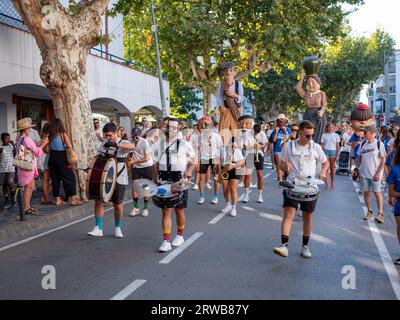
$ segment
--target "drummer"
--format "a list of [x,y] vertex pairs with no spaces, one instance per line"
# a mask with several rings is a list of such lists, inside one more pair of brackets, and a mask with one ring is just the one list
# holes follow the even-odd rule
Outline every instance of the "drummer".
[[[112,121],[103,127],[103,137],[106,139],[99,151],[107,152],[111,156],[116,156],[117,160],[117,179],[115,188],[111,200],[114,206],[115,228],[115,238],[122,238],[123,236],[121,229],[123,213],[123,201],[125,193],[125,186],[129,184],[126,160],[129,153],[135,150],[135,146],[127,140],[123,140],[118,136],[117,127]],[[98,237],[103,237],[103,227],[104,205],[102,201],[96,199],[95,204],[95,228],[87,235]]]
[[[178,139],[179,133],[179,121],[174,118],[168,118],[165,128],[165,137],[159,140],[154,150],[154,159],[157,163],[154,168],[158,174],[158,179],[160,183],[171,183],[190,178],[196,161],[195,152],[190,143],[185,140]],[[160,252],[166,252],[171,250],[172,246],[177,247],[181,246],[184,242],[183,236],[185,225],[185,208],[187,208],[188,196],[188,191],[186,189],[183,201],[172,207],[162,209],[162,227],[164,239],[159,249]],[[170,238],[172,226],[172,221],[171,216],[173,207],[175,209],[177,226],[177,234],[173,241],[171,246]]]
[[[297,185],[303,182],[295,177],[315,177],[317,166],[317,162],[322,163],[322,167],[320,175],[321,180],[325,180],[329,164],[326,157],[320,145],[313,141],[314,129],[313,123],[309,121],[303,121],[299,126],[299,139],[293,141],[287,142],[284,146],[281,154],[282,158],[281,169],[288,173],[287,182]],[[308,245],[312,229],[312,214],[316,208],[317,198],[313,201],[298,201],[288,198],[286,189],[283,193],[283,201],[284,215],[281,227],[281,245],[272,249],[274,253],[283,257],[288,257],[288,244],[292,221],[299,205],[302,212],[303,226],[303,244],[301,250],[301,255],[306,258],[311,258],[311,254]],[[318,190],[317,185],[310,184],[314,191]]]
[[[133,143],[135,145],[135,149],[132,154],[131,160],[132,166],[132,180],[144,179],[153,180],[153,167],[152,150],[149,142],[145,138],[141,137],[141,128],[133,128],[131,132]],[[132,184],[132,194],[134,202],[133,208],[129,215],[133,217],[140,214],[139,203],[139,195],[134,188],[134,184]],[[144,197],[144,203],[143,210],[141,214],[144,217],[148,216],[149,213],[148,206],[149,197]]]

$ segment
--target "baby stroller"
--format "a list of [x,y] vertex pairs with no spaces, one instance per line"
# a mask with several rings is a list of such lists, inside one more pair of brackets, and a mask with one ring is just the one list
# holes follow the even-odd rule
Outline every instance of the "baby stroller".
[[345,174],[350,175],[351,171],[350,164],[350,152],[344,148],[340,151],[339,156],[339,158],[338,165],[336,170],[336,174]]

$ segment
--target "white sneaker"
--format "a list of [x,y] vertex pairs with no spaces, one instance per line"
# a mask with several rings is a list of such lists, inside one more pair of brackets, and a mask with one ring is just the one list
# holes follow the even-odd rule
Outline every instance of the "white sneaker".
[[279,247],[274,247],[273,250],[274,253],[283,257],[288,257],[288,250],[287,246],[281,244]]
[[206,186],[207,189],[211,190],[212,188],[211,184],[209,183],[207,183]]
[[177,235],[172,242],[172,246],[174,247],[178,247],[182,245],[183,244],[185,240],[184,240],[183,236],[179,235]]
[[199,185],[198,184],[194,184],[193,186],[193,190],[198,190],[199,189]]
[[311,254],[308,246],[302,246],[301,251],[301,255],[305,258],[311,258],[312,256]]
[[103,235],[103,231],[97,226],[95,226],[93,230],[89,232],[88,233],[89,236],[100,237],[104,236]]
[[171,243],[169,241],[165,240],[164,240],[160,248],[159,249],[160,252],[166,252],[172,250]]
[[249,194],[247,193],[245,193],[242,201],[244,203],[248,203],[249,201]]
[[214,197],[211,202],[213,204],[218,204],[219,199],[217,198],[219,197],[215,196]]
[[149,212],[148,209],[143,209],[142,213],[140,214],[144,217],[148,216]]
[[227,204],[225,208],[221,209],[221,213],[222,213],[226,214],[232,210],[232,208],[231,204]]
[[140,210],[139,208],[135,208],[135,206],[129,214],[131,217],[134,217],[140,214]]
[[244,182],[239,182],[238,187],[244,187]]
[[123,238],[123,235],[120,227],[116,227],[115,230],[115,237],[118,238]]
[[261,192],[258,196],[257,202],[259,203],[263,203],[263,199],[262,194]]
[[204,204],[205,202],[205,198],[204,197],[200,197],[200,198],[197,203],[200,204]]
[[232,208],[229,215],[232,217],[236,217],[237,214],[236,209],[237,208]]

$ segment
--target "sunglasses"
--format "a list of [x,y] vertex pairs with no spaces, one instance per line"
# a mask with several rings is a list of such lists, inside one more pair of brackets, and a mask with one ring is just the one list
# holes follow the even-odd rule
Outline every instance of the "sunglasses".
[[292,132],[296,132],[300,130],[298,129],[291,129]]
[[309,139],[315,136],[313,135],[315,134],[312,134],[304,136],[308,139]]
[[95,125],[98,125],[100,123],[98,122],[94,122]]

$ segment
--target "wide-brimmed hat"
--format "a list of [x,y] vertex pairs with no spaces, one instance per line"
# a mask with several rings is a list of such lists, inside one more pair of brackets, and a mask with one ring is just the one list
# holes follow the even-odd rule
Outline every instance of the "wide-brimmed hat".
[[15,132],[23,130],[37,126],[33,124],[32,124],[29,118],[24,118],[17,121],[17,130],[13,131]]
[[222,67],[223,70],[225,70],[232,67],[236,67],[236,64],[233,62],[226,62]]
[[283,119],[289,121],[289,119],[284,115],[286,114],[279,114],[277,118],[276,119],[276,120],[281,119]]

